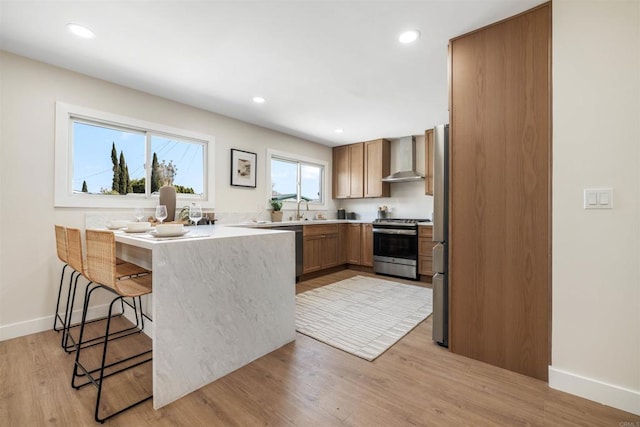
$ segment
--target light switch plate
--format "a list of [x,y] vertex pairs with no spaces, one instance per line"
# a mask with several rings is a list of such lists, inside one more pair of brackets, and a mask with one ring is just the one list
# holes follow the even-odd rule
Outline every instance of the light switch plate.
[[584,209],[613,209],[613,189],[609,188],[593,188],[591,189],[584,189]]

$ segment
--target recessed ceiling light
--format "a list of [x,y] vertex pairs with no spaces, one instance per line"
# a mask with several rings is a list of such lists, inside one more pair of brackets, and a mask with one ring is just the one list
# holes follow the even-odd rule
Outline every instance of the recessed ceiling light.
[[256,103],[260,104],[265,102],[265,99],[263,97],[257,96],[255,97],[253,97],[253,102]]
[[75,35],[82,38],[91,39],[95,37],[95,34],[89,29],[85,27],[78,24],[70,23],[69,22],[66,26],[69,31]]
[[341,128],[337,128],[336,130],[335,128],[335,133],[341,134],[342,132],[343,134],[343,129]]
[[417,30],[410,30],[404,32],[399,35],[398,39],[401,43],[406,44],[412,43],[413,42],[417,40],[420,36],[420,32]]

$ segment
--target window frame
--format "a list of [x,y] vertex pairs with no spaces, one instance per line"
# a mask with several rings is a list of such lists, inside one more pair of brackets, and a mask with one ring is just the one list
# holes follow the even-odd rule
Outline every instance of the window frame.
[[[213,136],[160,124],[57,101],[55,112],[54,193],[54,207],[95,208],[111,208],[154,207],[158,202],[158,194],[142,194],[114,195],[102,195],[78,193],[73,192],[73,175],[74,155],[73,126],[74,120],[93,125],[110,127],[127,131],[145,133],[145,144],[150,145],[151,136],[169,137],[188,142],[203,144],[203,196],[197,196],[178,193],[177,200],[185,203],[197,201],[205,208],[215,209],[215,140]],[[147,152],[144,165],[151,165],[151,153]],[[150,176],[149,167],[145,166],[146,181],[148,186]]]
[[[285,161],[297,163],[298,170],[300,170],[300,164],[307,164],[322,167],[321,188],[322,202],[312,201],[308,202],[309,210],[327,210],[327,190],[328,186],[327,180],[329,163],[326,161],[295,154],[269,149],[268,148],[267,153],[266,176],[268,180],[267,191],[267,205],[270,209],[270,203],[272,196],[271,163],[274,158]],[[297,209],[297,200],[288,199],[283,201],[283,209]],[[300,183],[298,180],[297,187],[297,196],[300,197]]]

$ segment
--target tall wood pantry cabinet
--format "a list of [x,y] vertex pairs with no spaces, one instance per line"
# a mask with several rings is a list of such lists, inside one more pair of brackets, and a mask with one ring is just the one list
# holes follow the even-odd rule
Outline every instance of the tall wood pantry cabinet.
[[450,350],[460,354],[546,381],[550,359],[550,281],[551,107],[551,4],[547,3],[516,16],[454,39],[450,41],[450,135],[449,278]]

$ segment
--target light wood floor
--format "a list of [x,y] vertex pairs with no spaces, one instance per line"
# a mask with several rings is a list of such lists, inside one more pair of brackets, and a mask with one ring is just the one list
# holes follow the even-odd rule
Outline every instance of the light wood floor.
[[[618,427],[625,422],[640,422],[640,417],[551,389],[543,382],[452,354],[431,342],[431,321],[430,317],[376,360],[368,362],[299,334],[296,341],[157,411],[148,402],[108,421],[105,425],[120,426],[346,426],[526,425],[555,426],[559,425],[606,426]],[[65,354],[59,346],[59,334],[50,331],[0,342],[0,426],[26,426],[55,425],[74,426],[93,425],[93,402],[97,391],[92,386],[76,391],[69,386],[74,356]],[[110,395],[122,401],[141,393],[150,388],[150,368],[149,364],[123,377],[116,376],[109,387],[117,391]],[[299,292],[365,273],[346,270],[297,284]],[[134,351],[137,346],[147,346],[148,342],[142,336],[135,342],[114,344],[114,350],[123,349]],[[136,381],[135,387],[125,381]]]

